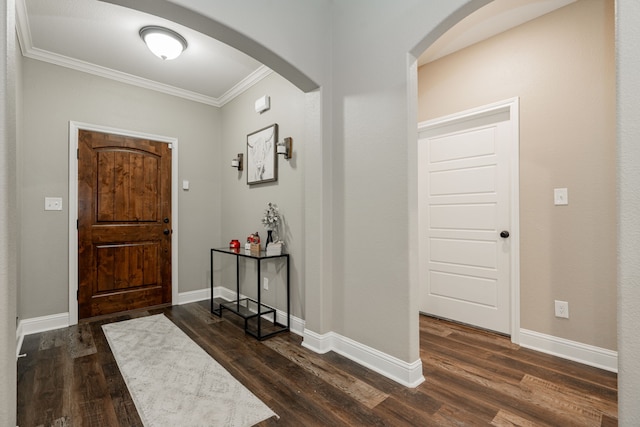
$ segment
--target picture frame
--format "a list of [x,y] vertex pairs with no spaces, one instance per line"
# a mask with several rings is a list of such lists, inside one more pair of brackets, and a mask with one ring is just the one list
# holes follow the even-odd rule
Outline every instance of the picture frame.
[[273,124],[247,135],[247,160],[246,167],[247,185],[253,185],[277,181],[277,159],[276,146],[278,139],[278,124]]

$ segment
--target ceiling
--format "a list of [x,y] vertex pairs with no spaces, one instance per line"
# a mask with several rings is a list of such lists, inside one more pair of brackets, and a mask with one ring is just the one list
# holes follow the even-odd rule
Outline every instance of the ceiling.
[[495,0],[462,20],[450,29],[430,46],[418,59],[418,64],[423,65],[503,32],[577,1],[578,0]]
[[[167,20],[119,6],[95,0],[16,0],[16,16],[18,36],[23,55],[32,58],[175,95],[214,106],[221,106],[270,73],[269,69],[257,61],[235,49],[208,36]],[[149,25],[163,26],[181,34],[188,41],[188,47],[178,59],[164,61],[151,53],[139,36],[139,29]]]
[[[16,0],[17,31],[21,49],[24,56],[178,96],[214,106],[221,106],[271,73],[270,69],[248,56],[229,46],[201,33],[158,17],[96,0]],[[459,23],[434,43],[419,59],[420,65],[451,53],[563,6],[577,0],[495,0]],[[181,34],[188,42],[188,48],[175,60],[163,61],[149,51],[139,36],[139,29],[149,25],[165,26]]]

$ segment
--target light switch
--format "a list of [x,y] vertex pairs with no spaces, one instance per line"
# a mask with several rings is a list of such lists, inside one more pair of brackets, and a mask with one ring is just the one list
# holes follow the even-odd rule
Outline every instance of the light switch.
[[45,197],[45,210],[48,211],[61,211],[62,209],[62,198],[56,197]]
[[556,206],[563,205],[568,205],[568,189],[566,188],[555,188],[554,191],[554,203]]
[[186,191],[190,190],[189,189],[189,181],[187,180],[183,180],[182,185],[182,189]]

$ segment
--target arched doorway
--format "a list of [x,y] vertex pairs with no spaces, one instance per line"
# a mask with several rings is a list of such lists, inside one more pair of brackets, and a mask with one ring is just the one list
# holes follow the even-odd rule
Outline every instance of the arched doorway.
[[[516,96],[520,97],[521,113],[520,151],[521,297],[521,345],[549,352],[554,351],[554,342],[576,342],[592,346],[593,351],[576,357],[570,344],[561,355],[609,369],[616,369],[616,290],[616,262],[614,258],[616,242],[615,173],[615,124],[614,1],[570,3],[475,45],[436,60],[418,70],[418,78],[423,84],[418,96],[433,101],[419,103],[418,121],[425,120]],[[556,300],[569,302],[569,306],[585,312],[570,311],[570,322],[555,315],[554,304]],[[574,319],[587,321],[605,305],[607,313],[595,330]],[[554,203],[553,192],[559,188],[567,188],[570,194],[568,206]],[[602,351],[612,357],[604,364],[596,354]],[[597,236],[588,230],[604,227],[607,231]],[[582,198],[579,193],[588,189],[589,196]],[[570,20],[573,24],[568,27],[560,24]]]

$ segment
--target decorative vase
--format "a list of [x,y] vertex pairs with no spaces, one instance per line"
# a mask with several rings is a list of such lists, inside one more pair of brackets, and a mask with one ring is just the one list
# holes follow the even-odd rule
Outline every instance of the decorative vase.
[[267,230],[267,239],[265,245],[265,249],[271,243],[273,243],[273,237],[272,235],[273,231],[271,230]]

